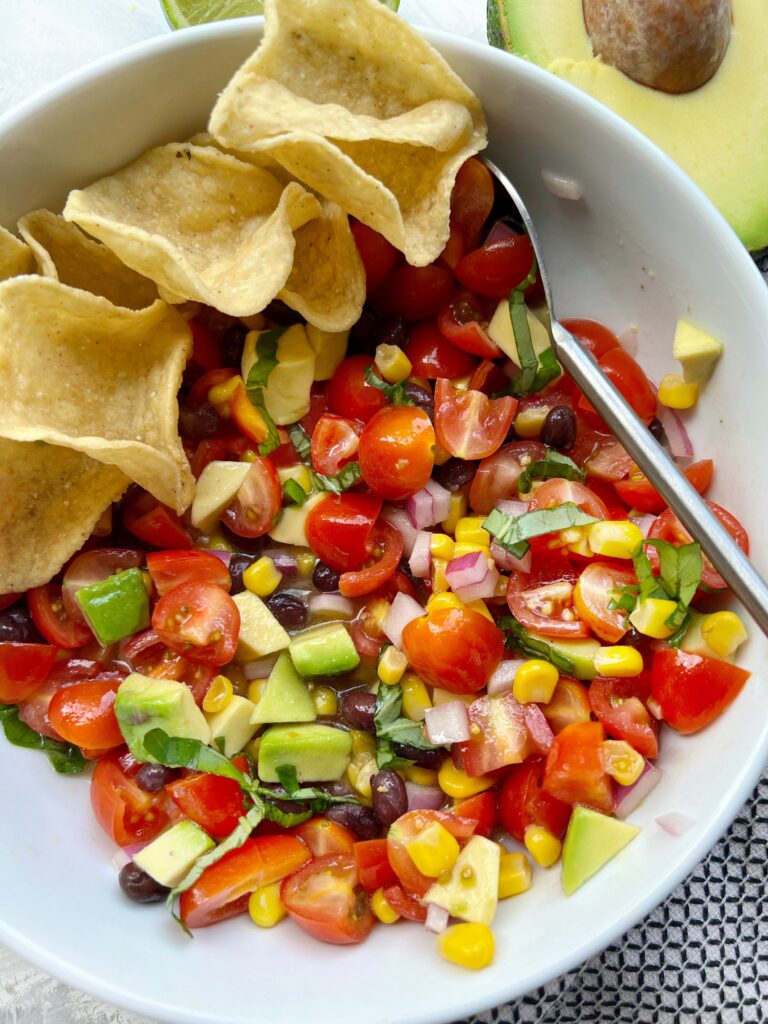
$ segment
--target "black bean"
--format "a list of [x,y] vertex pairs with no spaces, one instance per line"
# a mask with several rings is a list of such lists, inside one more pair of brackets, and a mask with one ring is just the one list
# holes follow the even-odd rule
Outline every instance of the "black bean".
[[373,810],[383,826],[388,827],[408,810],[408,797],[404,782],[394,770],[382,770],[372,777],[371,784]]
[[353,832],[361,840],[377,839],[380,835],[382,829],[372,808],[359,804],[333,804],[324,812],[325,816]]
[[666,443],[666,436],[663,425],[658,418],[654,418],[648,426],[649,431],[658,442],[663,445]]
[[246,589],[242,579],[244,571],[253,563],[254,559],[253,555],[236,552],[231,555],[229,566],[229,571],[232,582],[230,593],[234,595],[241,593]]
[[340,707],[342,718],[354,728],[369,732],[375,732],[374,719],[374,714],[376,707],[376,696],[364,689],[359,688],[345,691],[341,696]]
[[338,591],[339,585],[340,574],[322,561],[318,561],[313,569],[312,582],[317,590],[326,593]]
[[371,354],[375,346],[380,323],[380,318],[369,306],[363,308],[361,316],[351,330],[347,352],[348,357],[355,354]]
[[286,629],[299,629],[305,625],[307,618],[307,609],[301,598],[294,594],[283,591],[271,595],[266,602],[268,608],[282,626]]
[[119,885],[126,896],[133,901],[141,903],[157,902],[165,899],[170,890],[156,881],[146,872],[133,862],[129,862],[121,870],[119,876]]
[[434,420],[434,400],[432,394],[425,388],[413,382],[408,381],[405,387],[405,392],[409,400],[417,407],[425,411],[431,420]]
[[136,782],[140,788],[147,792],[154,793],[160,792],[165,786],[176,779],[180,773],[177,769],[158,764],[147,763],[141,765],[136,775]]
[[440,466],[435,468],[433,475],[435,480],[442,486],[451,492],[455,492],[473,480],[478,467],[478,463],[456,458],[450,458]]
[[549,447],[567,451],[572,449],[576,441],[577,429],[577,420],[573,409],[567,406],[562,405],[553,407],[548,412],[542,428],[541,437],[542,442]]
[[638,648],[644,647],[647,640],[634,626],[630,626],[629,628],[622,638],[620,642],[623,645]]
[[222,337],[220,345],[222,360],[222,365],[236,368],[240,370],[245,339],[249,329],[243,324],[238,322],[228,327]]
[[0,642],[31,643],[46,643],[37,629],[25,603],[20,601],[0,613]]
[[417,766],[426,768],[435,769],[439,768],[446,756],[446,752],[443,748],[433,749],[421,749],[407,744],[393,743],[393,749],[397,755],[403,758],[414,762]]
[[408,328],[404,317],[398,314],[383,321],[380,325],[376,333],[376,340],[377,344],[388,344],[398,346],[402,348],[407,344],[408,338]]
[[201,440],[212,436],[219,429],[220,421],[215,409],[206,402],[196,408],[181,407],[179,415],[179,430],[186,437],[195,440]]

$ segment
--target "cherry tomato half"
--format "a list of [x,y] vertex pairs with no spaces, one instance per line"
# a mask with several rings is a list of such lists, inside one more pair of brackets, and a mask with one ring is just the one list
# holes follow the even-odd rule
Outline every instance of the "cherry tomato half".
[[721,660],[670,648],[656,652],[652,664],[652,695],[662,709],[664,721],[681,734],[697,733],[716,719],[737,697],[750,675],[746,670]]
[[390,863],[406,892],[418,896],[423,896],[435,881],[419,872],[407,848],[407,844],[428,826],[436,822],[444,826],[462,846],[474,834],[477,824],[475,820],[461,818],[449,812],[436,810],[414,810],[405,813],[391,825],[387,835],[388,855]]
[[385,521],[380,521],[372,529],[368,539],[368,553],[374,560],[372,564],[362,569],[342,573],[339,580],[339,590],[344,597],[358,597],[373,593],[389,582],[394,576],[403,554],[404,541],[401,533]]
[[342,573],[361,569],[368,555],[368,542],[371,531],[381,510],[382,500],[372,495],[359,493],[348,493],[340,495],[327,495],[308,514],[305,527],[308,543],[318,558],[335,570]]
[[407,321],[419,321],[435,316],[448,298],[453,286],[453,276],[450,270],[435,264],[423,267],[414,267],[406,264],[395,270],[377,293],[376,303],[388,315],[401,314]]
[[515,288],[528,276],[534,263],[534,257],[532,245],[528,235],[513,235],[493,242],[487,242],[480,248],[469,253],[460,260],[455,269],[456,276],[463,286],[477,294],[497,299],[506,299]]
[[316,472],[330,476],[334,476],[357,455],[360,437],[363,428],[362,424],[331,413],[324,413],[318,420],[311,437],[311,457],[313,466]]
[[147,569],[157,592],[161,597],[180,584],[201,582],[214,584],[229,592],[231,585],[231,577],[223,561],[212,553],[203,551],[168,550],[148,553],[147,558]]
[[367,370],[371,367],[375,368],[374,360],[369,356],[360,354],[348,357],[339,364],[328,385],[327,392],[328,406],[330,411],[340,416],[366,423],[371,419],[374,414],[389,403],[385,393],[366,382],[365,377]]
[[256,456],[233,502],[222,512],[221,519],[230,530],[239,536],[251,538],[263,536],[273,525],[282,507],[282,488],[273,463],[267,459]]
[[619,608],[610,608],[617,591],[637,583],[634,572],[628,569],[624,569],[602,562],[593,562],[582,571],[576,584],[573,597],[575,608],[579,615],[591,628],[598,637],[610,644],[619,643],[629,627],[626,612]]
[[[639,468],[633,464],[626,478],[614,481],[615,490],[621,499],[629,506],[646,513],[661,513],[666,507],[666,503]],[[713,461],[708,459],[693,463],[683,469],[684,474],[698,493],[705,494],[712,482],[714,468]]]
[[140,540],[154,547],[163,548],[193,548],[193,541],[180,519],[172,510],[161,504],[151,495],[142,490],[128,499],[123,509],[122,515],[124,527]]
[[428,685],[436,686],[457,694],[469,694],[477,692],[487,685],[489,678],[502,659],[504,648],[503,634],[495,624],[476,611],[466,608],[441,608],[411,621],[403,631],[403,648],[413,669]]
[[56,647],[45,644],[6,642],[0,642],[0,703],[10,704],[27,698],[42,684],[52,667],[58,652]]
[[457,174],[451,194],[451,224],[460,228],[469,242],[474,245],[482,230],[493,208],[495,193],[493,176],[485,164],[472,156],[462,164]]
[[373,295],[402,259],[401,255],[396,248],[379,233],[361,222],[351,218],[350,227],[365,270],[366,280],[366,291],[368,296]]
[[[667,541],[676,545],[690,543],[692,539],[672,510],[668,509],[652,524],[649,536]],[[744,552],[749,554],[749,541],[746,531],[738,520],[725,509],[713,502],[707,501],[709,507]],[[711,564],[707,557],[703,555],[702,584],[712,589],[719,590],[727,589],[727,584]],[[653,553],[649,548],[648,553],[653,563]]]
[[511,768],[502,785],[499,798],[499,813],[503,828],[520,843],[524,842],[525,830],[531,824],[543,827],[559,838],[564,835],[572,810],[570,804],[563,802],[542,789],[545,759],[538,756]]
[[479,514],[488,515],[500,500],[516,497],[518,480],[523,470],[521,459],[525,458],[530,461],[543,460],[546,454],[546,448],[540,441],[516,441],[505,445],[493,454],[482,460],[473,479],[469,495],[469,503],[472,509]]
[[552,697],[548,703],[540,707],[554,734],[556,734],[573,722],[588,722],[591,718],[591,707],[587,687],[576,680],[561,674]]
[[357,865],[360,883],[369,892],[374,892],[378,889],[390,886],[397,883],[397,876],[389,861],[388,854],[388,844],[386,839],[375,839],[355,842],[353,851]]
[[486,329],[494,311],[488,299],[483,299],[464,289],[460,289],[443,304],[439,311],[437,324],[440,331],[452,344],[469,353],[485,359],[494,359],[503,355],[502,350],[487,336]]
[[646,704],[651,694],[651,679],[649,673],[643,673],[637,677],[618,679],[599,677],[593,680],[589,688],[589,698],[593,711],[605,728],[609,736],[628,742],[645,758],[654,759],[658,757],[659,749],[658,737],[659,723],[648,711]]
[[[639,364],[621,347],[611,348],[598,358],[598,363],[604,374],[621,393],[637,414],[639,418],[647,424],[655,417],[657,404],[656,393]],[[587,422],[599,429],[608,430],[602,420],[586,397],[582,394],[577,401],[577,409]]]
[[521,589],[518,574],[512,574],[509,578],[506,597],[508,606],[513,616],[527,629],[532,630],[545,636],[575,639],[589,637],[589,626],[574,612],[574,586],[566,580],[528,589]]
[[229,662],[235,654],[240,626],[240,615],[237,605],[223,589],[213,584],[196,582],[183,584],[175,588],[162,597],[155,607],[152,617],[152,625],[160,640],[173,650],[192,661],[220,666]]
[[106,754],[98,760],[91,779],[90,796],[95,817],[108,836],[118,845],[123,847],[151,841],[167,827],[170,820],[168,799],[164,790],[154,794],[143,790],[134,779],[140,767],[131,754],[114,751]]
[[291,918],[301,927],[316,939],[333,944],[354,944],[363,941],[371,931],[376,920],[371,909],[369,895],[360,884],[355,857],[349,853],[336,853],[317,858],[283,881],[280,892],[281,900]]
[[501,447],[512,423],[518,402],[510,396],[492,400],[479,391],[461,391],[443,378],[437,380],[435,388],[435,430],[438,442],[450,455],[469,460],[487,458]]
[[356,844],[355,835],[349,830],[340,824],[322,816],[316,816],[290,830],[307,845],[314,857],[321,857],[337,853],[353,853]]
[[103,750],[123,745],[124,741],[114,710],[115,694],[122,680],[116,679],[94,679],[64,687],[56,691],[51,700],[48,711],[51,724],[56,731],[65,741],[90,750]]
[[243,794],[236,780],[213,774],[201,773],[185,778],[175,780],[166,787],[169,796],[187,818],[195,822],[216,839],[223,839],[231,833],[245,812]]
[[402,500],[422,489],[429,481],[434,463],[435,432],[429,417],[425,411],[413,406],[400,405],[383,408],[367,423],[359,440],[359,462],[363,478],[374,493],[387,500]]
[[563,326],[577,337],[583,347],[598,360],[607,352],[620,346],[618,339],[609,329],[599,322],[589,319],[579,318],[563,319]]
[[603,769],[602,744],[606,738],[602,723],[589,721],[570,724],[557,734],[546,759],[542,789],[563,802],[573,804],[582,803],[609,814],[613,812],[615,802],[613,780]]
[[72,649],[84,646],[93,640],[93,634],[88,626],[72,619],[65,610],[60,587],[53,583],[49,583],[28,591],[27,596],[28,607],[36,627],[49,643],[61,648]]
[[413,327],[404,350],[412,365],[413,375],[430,379],[441,377],[452,378],[462,376],[472,371],[476,364],[476,358],[447,340],[432,321],[426,321]]

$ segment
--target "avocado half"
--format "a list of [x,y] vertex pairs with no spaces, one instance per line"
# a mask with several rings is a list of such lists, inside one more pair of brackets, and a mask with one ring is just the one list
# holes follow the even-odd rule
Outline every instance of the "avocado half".
[[639,84],[593,55],[591,43],[586,31],[581,0],[488,0],[488,36],[491,44],[514,53],[546,69],[596,98],[626,119],[664,150],[707,194],[749,249],[758,250],[768,246],[768,41],[768,0],[732,0],[733,26],[726,55],[711,80],[694,91],[676,96]]

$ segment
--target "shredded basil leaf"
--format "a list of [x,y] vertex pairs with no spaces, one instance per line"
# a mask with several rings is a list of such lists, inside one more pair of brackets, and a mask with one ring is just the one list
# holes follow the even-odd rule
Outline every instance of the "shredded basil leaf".
[[414,405],[415,403],[408,397],[406,389],[406,382],[403,381],[393,385],[387,382],[377,374],[376,370],[373,365],[369,365],[365,372],[365,381],[371,386],[385,393],[390,399],[394,405]]
[[507,634],[505,640],[506,646],[510,649],[517,649],[528,656],[534,658],[539,658],[549,661],[562,673],[569,675],[575,675],[575,666],[573,661],[556,650],[549,644],[530,635],[526,629],[513,616],[507,616],[499,620],[498,626]]
[[518,479],[518,490],[521,495],[530,491],[532,479],[541,479],[562,478],[584,482],[587,473],[567,456],[548,448],[544,459],[532,461],[525,468]]
[[264,815],[265,819],[272,821],[284,828],[291,828],[308,820],[316,813],[313,809],[299,812],[291,812],[285,811],[268,801],[264,802]]
[[146,733],[143,739],[145,748],[157,762],[169,767],[181,767],[235,779],[247,791],[250,785],[250,780],[222,753],[196,739],[169,736],[162,729],[156,728]]
[[425,750],[434,750],[439,748],[425,739],[421,725],[401,716],[403,693],[400,684],[390,685],[380,684],[378,689],[376,707],[374,714],[374,723],[377,739],[377,764],[380,769],[405,766],[411,763],[397,756],[390,745],[394,742],[404,744]]
[[56,772],[60,774],[80,774],[87,768],[88,763],[77,746],[65,742],[54,740],[35,731],[19,718],[19,708],[14,705],[0,704],[0,720],[6,738],[11,744],[28,749],[40,750],[45,753]]
[[493,510],[481,525],[495,538],[496,542],[514,557],[521,558],[525,555],[529,547],[528,540],[534,537],[560,531],[571,527],[588,525],[598,521],[595,517],[588,515],[570,501],[559,506],[524,513],[518,516],[510,516],[497,509]]
[[510,296],[508,302],[510,319],[514,336],[521,371],[520,375],[512,380],[509,389],[511,394],[518,395],[526,394],[531,391],[538,368],[538,360],[533,347],[530,329],[528,322],[523,290],[516,288]]
[[245,384],[246,393],[253,406],[258,410],[264,422],[268,432],[264,441],[259,444],[259,453],[265,456],[280,446],[280,440],[276,426],[265,405],[264,390],[268,385],[269,376],[278,363],[277,350],[279,339],[287,328],[281,327],[262,332],[256,343],[256,360],[249,370]]
[[361,479],[360,467],[358,462],[349,462],[336,476],[330,477],[315,472],[312,467],[310,439],[302,427],[297,423],[286,427],[290,439],[301,461],[309,468],[315,489],[340,494],[347,490]]
[[308,495],[302,486],[295,479],[287,479],[283,484],[283,496],[287,498],[290,505],[299,507],[303,505],[307,499]]
[[280,783],[283,787],[287,794],[291,795],[297,792],[300,788],[297,776],[297,771],[294,765],[286,764],[277,767],[276,772]]
[[539,364],[539,368],[534,379],[531,391],[535,393],[541,391],[551,382],[561,376],[562,369],[557,359],[553,348],[550,346],[539,354],[538,358]]
[[[675,631],[670,641],[681,638],[680,631],[687,626],[689,618],[689,605],[700,585],[703,563],[700,544],[693,542],[678,547],[668,542],[654,538],[642,540],[633,553],[633,564],[639,587],[634,601],[655,598],[676,601],[677,607],[666,621],[666,625]],[[650,560],[645,552],[647,545],[655,548],[659,557],[659,577],[654,575]],[[622,595],[625,607],[630,601]],[[624,594],[633,592],[627,587]]]

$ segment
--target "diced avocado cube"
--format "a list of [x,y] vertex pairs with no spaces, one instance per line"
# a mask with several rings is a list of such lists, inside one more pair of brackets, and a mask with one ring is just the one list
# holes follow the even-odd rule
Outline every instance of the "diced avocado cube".
[[192,525],[206,534],[214,530],[224,509],[232,502],[250,470],[250,462],[215,461],[208,464],[203,470],[196,483],[195,492],[190,514]]
[[[277,343],[277,364],[270,372],[264,392],[264,402],[268,413],[278,426],[293,423],[302,418],[309,411],[311,390],[315,372],[315,354],[309,342],[304,325],[296,324],[284,330]],[[243,380],[247,380],[249,371],[257,361],[259,331],[251,331],[246,337],[241,364]]]
[[151,678],[135,673],[130,675],[120,684],[115,697],[114,709],[121,732],[131,752],[138,761],[155,763],[155,759],[146,750],[143,744],[143,738],[151,729],[161,728],[168,736],[196,739],[206,744],[210,743],[210,730],[204,714],[197,706],[190,690],[185,684],[174,680]]
[[221,749],[225,756],[231,757],[243,750],[258,729],[252,722],[252,716],[256,706],[249,699],[234,694],[225,708],[218,712],[206,714],[211,736],[211,744]]
[[134,567],[120,572],[102,581],[82,587],[76,591],[75,597],[99,642],[105,646],[148,627],[150,620],[148,595],[143,574],[140,569]]
[[283,653],[279,657],[269,676],[263,695],[256,705],[251,717],[251,722],[257,725],[269,723],[312,722],[317,718],[312,698],[307,685],[296,671],[288,653]]
[[328,495],[324,491],[309,496],[302,506],[283,508],[275,525],[269,531],[269,536],[276,542],[294,546],[309,547],[306,532],[306,522],[310,511]]
[[349,330],[338,332],[324,331],[311,324],[307,324],[306,331],[309,342],[315,354],[315,368],[314,377],[315,381],[322,381],[329,380],[345,357],[349,336]]
[[348,767],[352,744],[351,733],[323,724],[310,723],[306,724],[270,726],[260,737],[258,761],[258,775],[263,782],[280,782],[277,769],[283,766],[295,767],[298,782],[323,781],[332,781],[340,779]]
[[135,863],[160,884],[172,888],[179,884],[200,857],[216,845],[212,838],[197,824],[189,820],[185,820],[178,823],[159,836],[133,857]]
[[290,639],[289,635],[262,600],[256,595],[248,591],[235,595],[233,599],[239,610],[241,621],[235,660],[241,663],[255,660],[288,647]]
[[553,650],[571,660],[574,666],[572,674],[578,680],[591,680],[598,674],[594,664],[594,655],[601,646],[598,641],[591,638],[562,640],[540,635],[531,631],[530,636],[539,641],[546,644]]
[[498,898],[501,848],[498,844],[481,836],[473,836],[459,855],[447,879],[435,882],[425,895],[424,902],[433,903],[447,910],[450,915],[471,923],[491,924],[498,906]]
[[289,644],[289,651],[294,665],[299,674],[305,677],[335,675],[350,671],[357,667],[360,661],[360,657],[348,632],[342,623],[338,622],[307,630],[293,637]]
[[678,321],[673,342],[673,357],[681,363],[685,382],[701,385],[706,383],[712,374],[715,364],[722,355],[724,347],[721,341],[690,323],[682,319]]
[[562,858],[562,884],[566,895],[570,895],[597,872],[639,834],[640,829],[628,823],[587,808],[578,804],[573,810],[564,843]]

